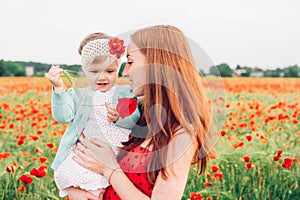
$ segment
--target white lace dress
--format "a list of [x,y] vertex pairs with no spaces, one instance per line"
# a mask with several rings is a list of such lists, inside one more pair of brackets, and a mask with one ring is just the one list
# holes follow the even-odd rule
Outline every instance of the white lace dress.
[[[122,146],[121,142],[127,141],[131,130],[125,129],[107,121],[107,111],[105,106],[105,102],[111,102],[115,90],[115,86],[106,92],[95,91],[93,99],[93,108],[90,114],[90,116],[86,125],[83,132],[87,138],[94,138],[99,139],[110,145],[116,155],[118,151],[118,147]],[[109,186],[108,182],[105,177],[84,168],[75,162],[72,158],[75,154],[72,152],[73,148],[69,151],[68,155],[64,161],[54,173],[54,177],[56,184],[60,191],[59,195],[63,197],[67,195],[67,188],[72,186],[75,187],[79,187],[86,190],[95,190]]]

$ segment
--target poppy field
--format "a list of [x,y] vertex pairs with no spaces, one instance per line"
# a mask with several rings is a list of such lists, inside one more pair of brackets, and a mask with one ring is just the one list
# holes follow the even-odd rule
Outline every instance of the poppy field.
[[[225,107],[226,117],[218,138],[214,147],[218,156],[208,162],[208,167],[204,174],[197,176],[196,171],[192,168],[190,172],[183,199],[199,200],[204,199],[300,199],[300,166],[299,162],[300,156],[300,79],[264,78],[224,78],[223,81],[226,93],[226,98],[216,98],[211,100]],[[68,124],[59,124],[51,117],[51,84],[43,77],[30,77],[26,78],[2,77],[0,81],[0,132],[1,136],[0,147],[0,199],[67,199],[58,197],[58,192],[53,179],[53,171],[50,167],[58,147],[60,139]]]

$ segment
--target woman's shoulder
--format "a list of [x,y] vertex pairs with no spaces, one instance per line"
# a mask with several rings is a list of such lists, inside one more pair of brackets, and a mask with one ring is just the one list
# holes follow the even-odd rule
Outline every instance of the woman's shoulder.
[[178,125],[180,126],[177,126],[174,130],[174,137],[182,135],[189,135],[191,136],[196,135],[192,133],[196,131],[195,130],[192,126],[191,124],[189,128],[190,130],[194,130],[195,131],[190,131],[185,127]]

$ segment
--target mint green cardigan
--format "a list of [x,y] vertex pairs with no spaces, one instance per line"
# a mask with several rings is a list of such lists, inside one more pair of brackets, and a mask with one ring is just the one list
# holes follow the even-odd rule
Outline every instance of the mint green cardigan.
[[[65,159],[70,149],[75,145],[85,126],[89,117],[92,106],[93,92],[90,88],[78,88],[76,91],[72,88],[65,92],[55,92],[52,88],[52,115],[55,120],[60,123],[67,123],[71,122],[67,128],[61,139],[57,153],[51,166],[53,170],[56,170]],[[129,129],[133,128],[136,124],[140,117],[140,113],[137,107],[133,114],[123,119],[119,118],[116,122],[118,126]],[[125,97],[130,98],[134,97],[129,86],[116,86],[116,90],[113,96],[113,104],[116,104],[119,98],[123,98]]]

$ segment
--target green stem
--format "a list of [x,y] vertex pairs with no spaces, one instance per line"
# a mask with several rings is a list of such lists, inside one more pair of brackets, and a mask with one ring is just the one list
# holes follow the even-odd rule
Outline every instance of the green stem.
[[80,100],[82,99],[80,93],[78,89],[78,87],[76,87],[75,82],[74,80],[76,76],[71,74],[72,73],[74,73],[74,71],[68,70],[63,69],[62,72],[70,84],[74,90],[75,92],[78,96]]

